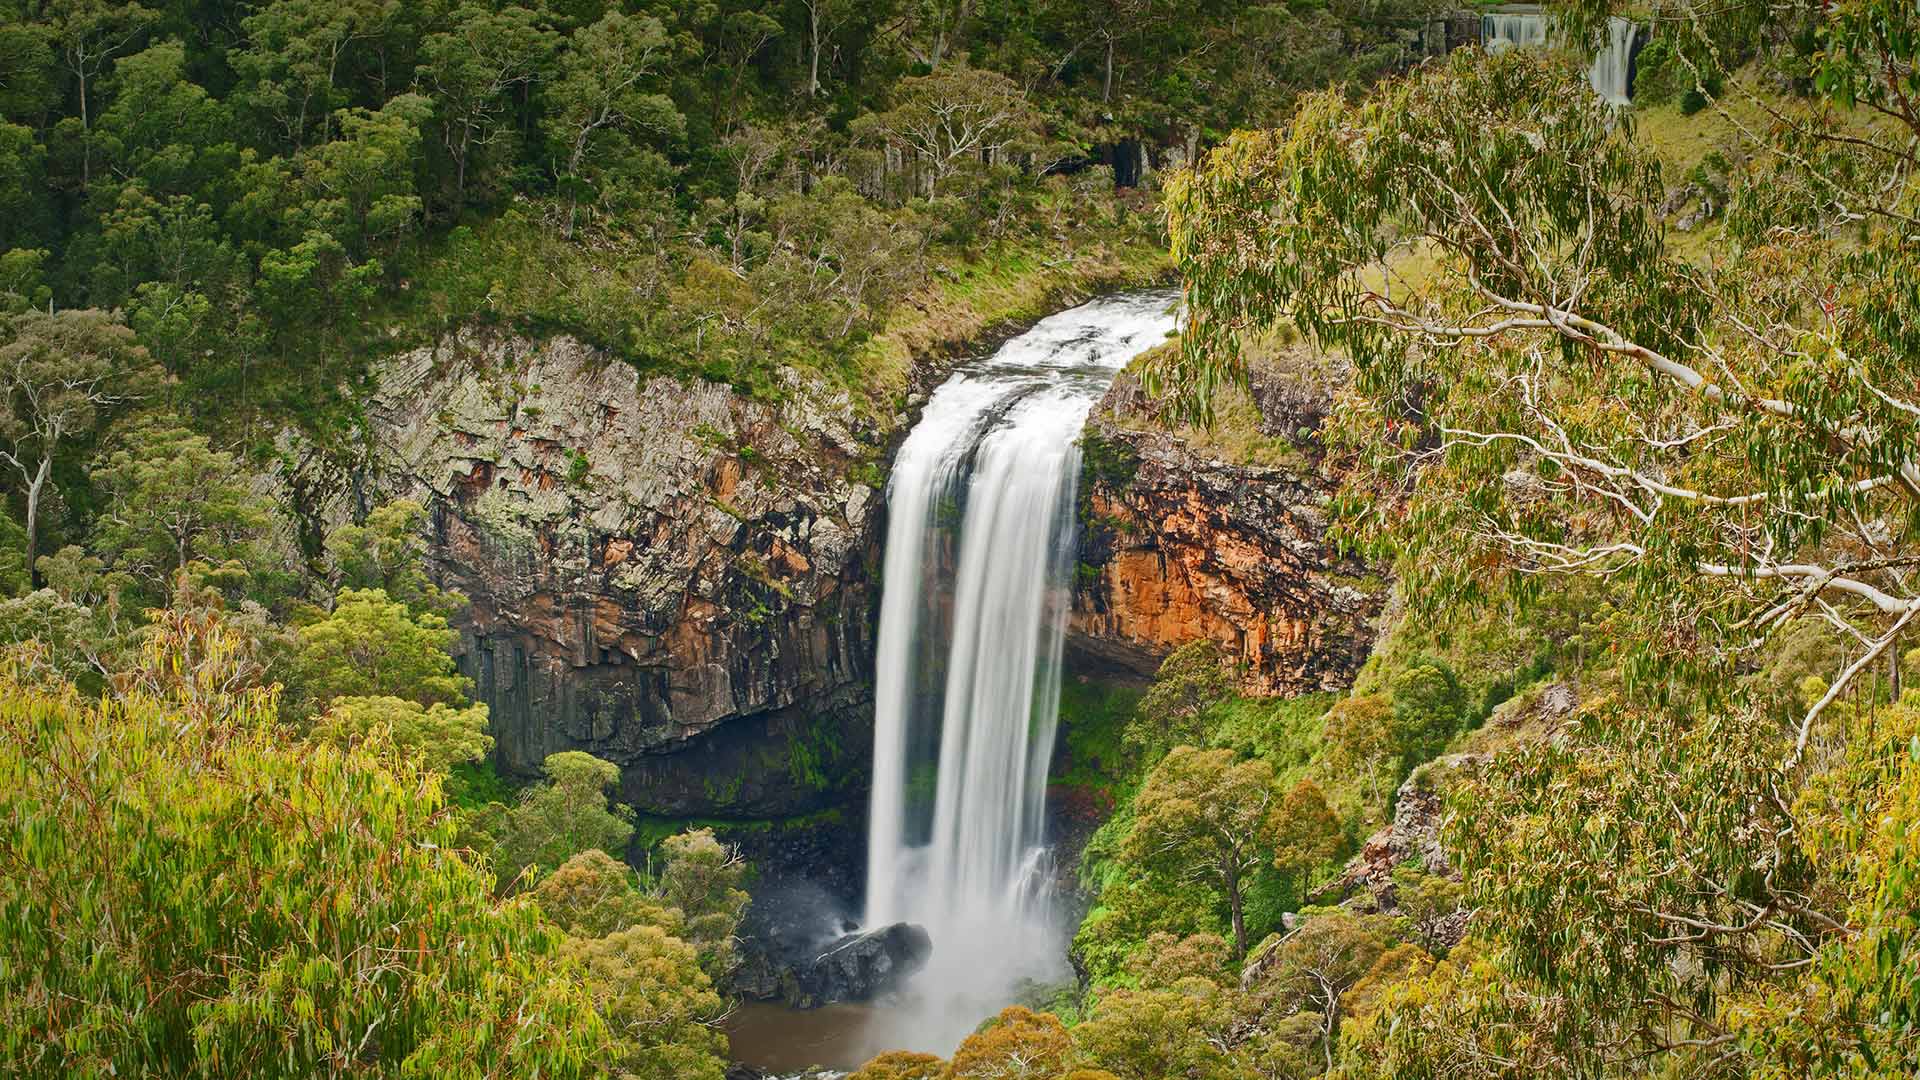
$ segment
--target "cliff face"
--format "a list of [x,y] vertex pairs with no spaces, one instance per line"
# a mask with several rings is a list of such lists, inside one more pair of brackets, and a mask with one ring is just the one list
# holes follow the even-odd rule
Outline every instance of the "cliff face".
[[1227,447],[1157,421],[1134,375],[1124,373],[1092,413],[1083,442],[1080,551],[1069,642],[1079,664],[1148,676],[1171,649],[1200,638],[1210,638],[1244,664],[1248,692],[1276,695],[1345,687],[1368,654],[1385,589],[1356,560],[1335,558],[1326,540],[1326,504],[1339,481],[1314,440],[1326,414],[1333,375],[1305,380],[1256,365],[1250,399],[1241,403],[1242,438]]
[[774,407],[747,401],[724,386],[645,377],[567,338],[538,341],[470,331],[398,358],[385,368],[370,412],[376,483],[387,494],[409,494],[431,507],[435,575],[470,598],[459,662],[490,709],[499,765],[524,775],[555,751],[581,748],[623,767],[623,799],[644,812],[674,815],[771,816],[807,812],[859,787],[870,737],[870,671],[878,492],[847,477],[878,451],[855,435],[850,402]]

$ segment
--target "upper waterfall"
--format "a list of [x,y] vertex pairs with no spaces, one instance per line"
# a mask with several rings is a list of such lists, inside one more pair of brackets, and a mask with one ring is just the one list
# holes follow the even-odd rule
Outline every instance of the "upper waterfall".
[[1058,703],[1061,653],[1072,564],[1079,432],[1091,407],[1130,358],[1164,338],[1174,324],[1172,291],[1150,291],[1100,299],[1043,320],[984,361],[964,367],[937,390],[900,451],[888,486],[889,512],[876,683],[876,733],[868,860],[867,925],[911,920],[928,928],[934,953],[898,1016],[901,1045],[943,1053],[1008,999],[1019,980],[1065,977],[1064,944],[1049,910],[1042,813]]
[[[1606,40],[1596,42],[1597,50],[1588,73],[1589,83],[1602,100],[1621,107],[1630,103],[1633,47],[1637,32],[1636,24],[1625,18],[1613,15],[1608,21]],[[1553,28],[1549,14],[1531,7],[1490,11],[1481,17],[1483,46],[1492,53],[1518,47],[1543,47],[1549,44]]]

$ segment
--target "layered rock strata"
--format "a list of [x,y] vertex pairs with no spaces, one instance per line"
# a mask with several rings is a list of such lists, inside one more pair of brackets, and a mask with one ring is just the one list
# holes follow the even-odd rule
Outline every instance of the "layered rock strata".
[[369,410],[377,487],[419,499],[431,509],[431,558],[436,577],[472,601],[463,617],[461,667],[490,708],[498,765],[524,776],[558,750],[583,749],[623,767],[621,798],[643,812],[670,815],[772,816],[808,812],[858,787],[870,735],[870,677],[878,491],[853,477],[880,452],[856,433],[853,404],[795,395],[780,408],[750,401],[719,384],[644,376],[569,338],[542,341],[469,330],[387,363]]

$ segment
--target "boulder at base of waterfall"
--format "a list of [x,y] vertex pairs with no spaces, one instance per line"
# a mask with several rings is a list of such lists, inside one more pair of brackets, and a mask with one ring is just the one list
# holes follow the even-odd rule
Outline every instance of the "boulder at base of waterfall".
[[931,939],[924,927],[898,922],[886,927],[846,935],[828,946],[812,962],[796,972],[799,993],[791,1003],[806,1009],[836,1002],[866,1000],[896,989],[910,976],[924,967],[931,952]]

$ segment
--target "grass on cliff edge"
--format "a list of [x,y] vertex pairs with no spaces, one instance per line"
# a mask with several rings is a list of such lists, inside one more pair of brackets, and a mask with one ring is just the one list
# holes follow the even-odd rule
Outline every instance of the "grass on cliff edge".
[[[1109,420],[1124,431],[1163,432],[1177,437],[1197,454],[1214,456],[1235,465],[1301,469],[1311,463],[1315,432],[1295,432],[1269,435],[1262,430],[1263,415],[1249,389],[1231,385],[1215,393],[1215,414],[1212,426],[1193,425],[1164,417],[1142,396],[1137,407],[1107,414]],[[1249,367],[1280,379],[1330,383],[1335,367],[1285,329],[1263,334],[1243,347]],[[1142,368],[1182,347],[1177,336],[1141,354],[1130,363],[1124,375],[1137,379]]]
[[535,338],[569,334],[647,373],[722,382],[759,401],[781,401],[793,391],[782,370],[791,370],[809,390],[845,394],[883,430],[900,407],[913,358],[953,352],[1000,327],[1038,319],[1059,306],[1103,292],[1168,279],[1173,267],[1150,215],[1130,212],[1083,221],[1067,234],[1013,238],[975,248],[939,244],[928,252],[925,282],[887,301],[867,328],[841,333],[841,314],[806,325],[781,324],[743,330],[763,305],[753,283],[720,266],[698,246],[663,246],[652,233],[607,229],[576,241],[563,239],[535,204],[526,204],[423,242],[404,257],[404,283],[380,314],[393,329],[391,346],[426,344],[459,327],[490,324]]
[[913,359],[957,350],[1003,326],[1036,321],[1060,308],[1105,292],[1169,280],[1174,272],[1170,256],[1158,239],[1134,234],[1075,248],[1035,241],[1002,246],[933,270],[929,283],[894,306],[883,326],[857,353],[856,366],[886,388],[904,391]]

